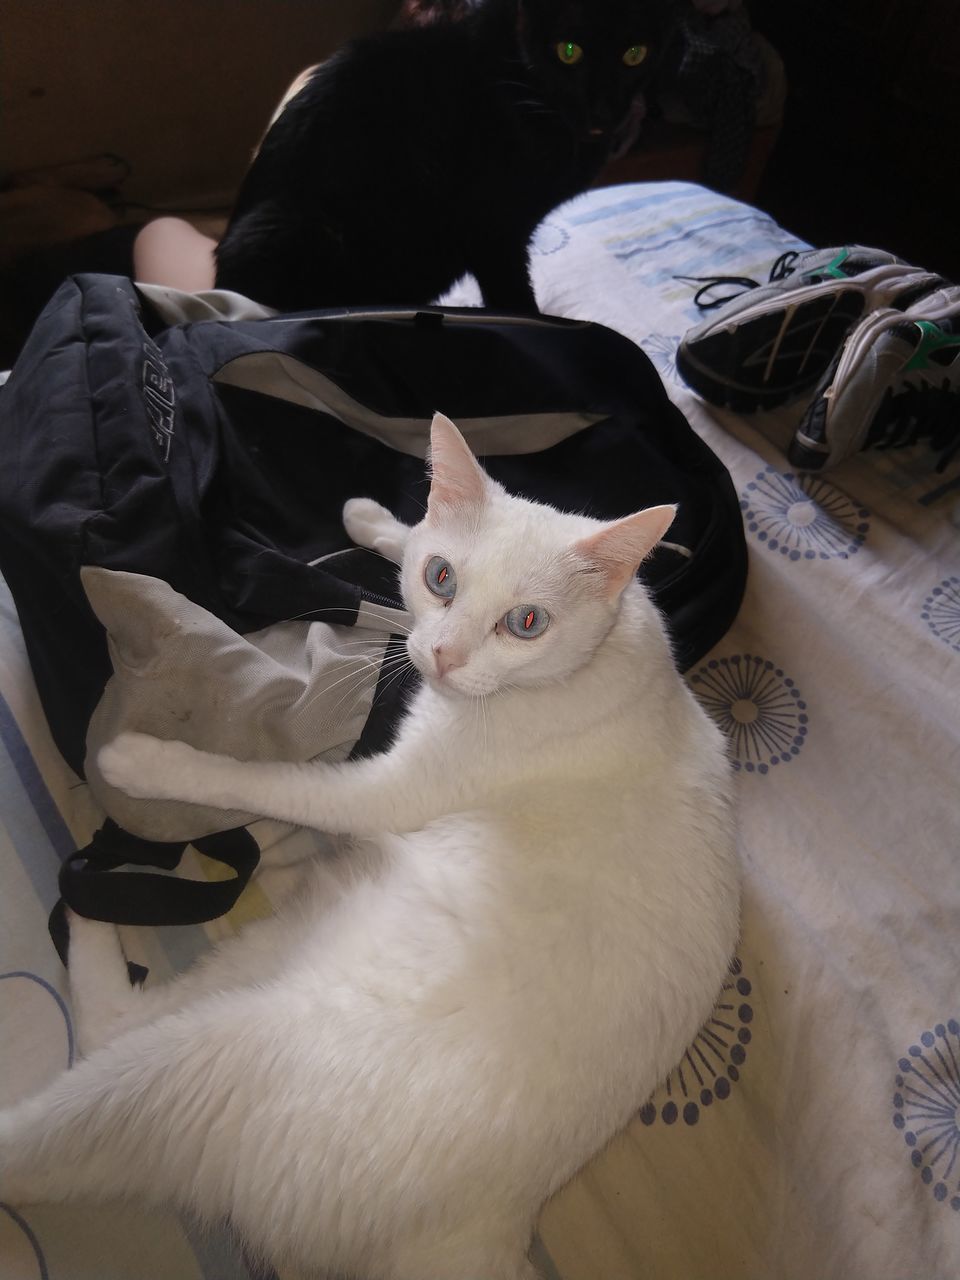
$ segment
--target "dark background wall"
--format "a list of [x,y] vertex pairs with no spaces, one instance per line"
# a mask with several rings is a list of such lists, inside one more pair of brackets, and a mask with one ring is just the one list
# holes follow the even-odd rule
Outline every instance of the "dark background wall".
[[[145,220],[152,208],[224,210],[279,97],[293,76],[353,34],[384,27],[396,18],[402,0],[117,0],[88,0],[72,7],[56,0],[10,6],[4,25],[4,73],[0,86],[0,367],[10,364],[35,314],[63,273],[58,255],[38,274],[23,258],[124,220]],[[785,63],[788,89],[781,130],[769,155],[773,131],[758,140],[744,196],[818,247],[852,242],[879,245],[960,282],[960,0],[745,0],[754,25],[774,45]],[[703,141],[660,140],[645,125],[639,149],[610,180],[699,178]],[[107,207],[90,193],[101,191],[97,182],[75,192],[72,180],[46,179],[26,191],[14,189],[23,171],[50,165],[55,171],[106,152],[118,156],[124,174]],[[125,270],[107,262],[71,262],[66,269]]]
[[747,0],[754,26],[770,39],[784,59],[789,87],[782,129],[754,201],[806,240],[824,246],[852,241],[884,247],[960,282],[960,3],[956,0],[811,0],[791,4],[781,0]]

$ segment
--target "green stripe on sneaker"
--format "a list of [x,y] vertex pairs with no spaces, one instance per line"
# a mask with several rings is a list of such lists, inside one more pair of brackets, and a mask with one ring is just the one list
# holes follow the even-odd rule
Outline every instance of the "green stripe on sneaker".
[[832,261],[825,266],[811,274],[819,278],[828,277],[839,279],[849,279],[849,273],[843,270],[843,266],[850,254],[850,250],[844,247]]
[[953,347],[960,348],[960,334],[946,334],[934,321],[918,320],[914,322],[921,331],[921,340],[916,350],[904,369],[905,372],[929,369],[931,365],[931,355],[935,352]]

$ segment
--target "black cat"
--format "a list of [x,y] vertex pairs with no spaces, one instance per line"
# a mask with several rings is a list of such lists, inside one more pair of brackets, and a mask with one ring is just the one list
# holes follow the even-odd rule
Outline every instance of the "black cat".
[[462,21],[389,31],[348,44],[317,69],[272,125],[240,189],[228,228],[217,250],[217,287],[233,289],[284,311],[343,305],[429,303],[468,271],[475,275],[488,308],[537,311],[527,272],[527,245],[536,226],[553,207],[591,184],[630,118],[632,104],[650,81],[664,31],[664,0],[487,0]]

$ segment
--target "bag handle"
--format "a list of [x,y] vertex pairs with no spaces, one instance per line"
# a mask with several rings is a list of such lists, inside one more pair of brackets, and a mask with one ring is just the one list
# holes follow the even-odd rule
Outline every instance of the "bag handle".
[[[219,832],[188,842],[167,843],[151,841],[135,836],[108,819],[85,848],[72,853],[62,865],[59,875],[61,898],[52,911],[49,926],[54,943],[65,965],[68,937],[64,905],[85,917],[118,924],[145,925],[198,924],[222,916],[233,907],[259,862],[260,852],[255,839],[246,827]],[[189,842],[199,851],[231,868],[236,875],[228,880],[209,882],[144,872],[117,872],[123,864],[145,865],[174,870]]]

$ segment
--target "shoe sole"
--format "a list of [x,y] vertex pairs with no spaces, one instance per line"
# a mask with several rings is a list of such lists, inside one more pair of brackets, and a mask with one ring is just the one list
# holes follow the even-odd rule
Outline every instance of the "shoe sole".
[[830,454],[830,447],[826,445],[819,445],[812,442],[808,442],[808,438],[797,433],[790,441],[787,450],[787,457],[790,464],[799,470],[807,473],[822,471],[827,465]]
[[[677,368],[684,380],[705,399],[712,403],[744,414],[777,407],[816,384],[830,366],[851,328],[863,315],[867,300],[863,288],[852,284],[849,289],[834,290],[796,303],[785,301],[782,306],[737,325],[732,332],[721,332],[702,339],[697,345],[708,357],[711,345],[723,346],[719,361],[703,362],[682,344],[677,354]],[[712,371],[718,365],[736,372],[736,377],[725,376],[721,382]]]

